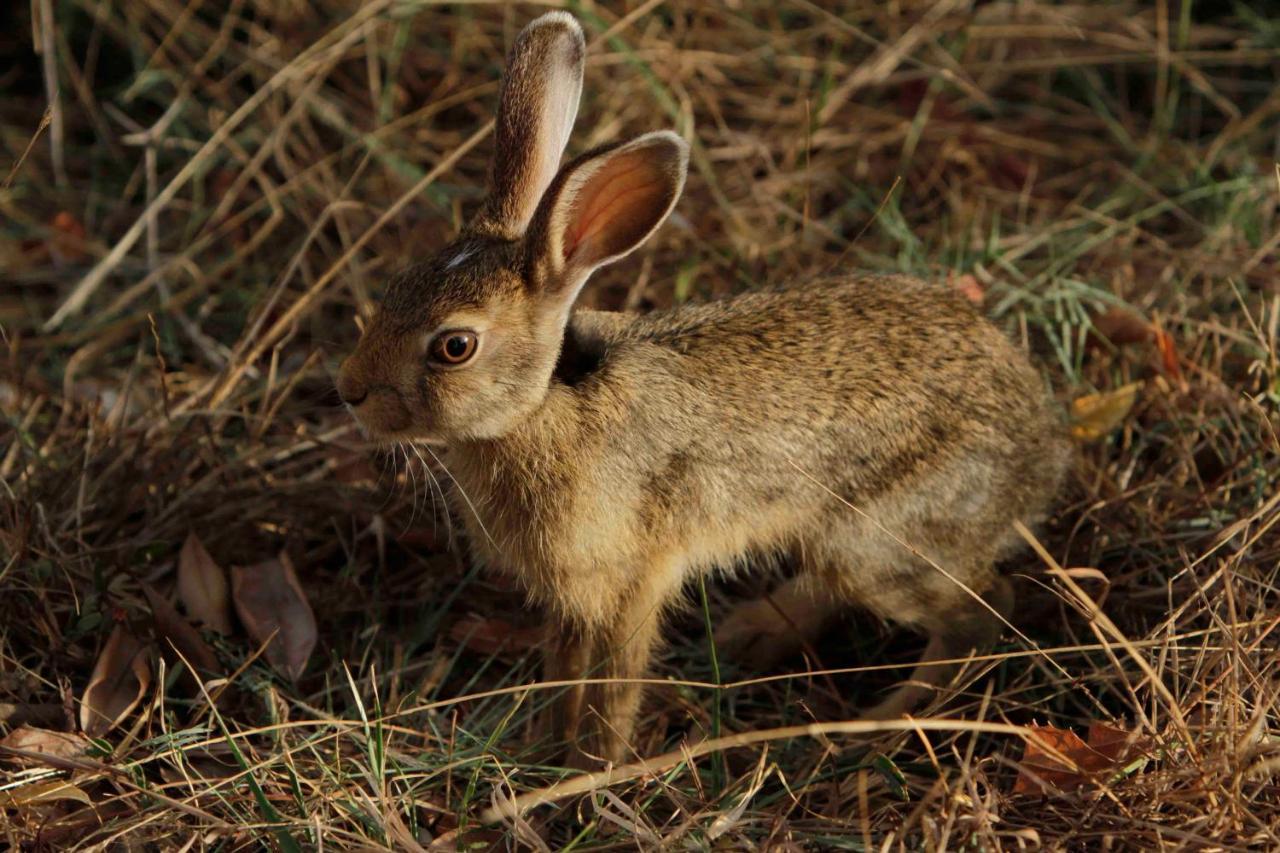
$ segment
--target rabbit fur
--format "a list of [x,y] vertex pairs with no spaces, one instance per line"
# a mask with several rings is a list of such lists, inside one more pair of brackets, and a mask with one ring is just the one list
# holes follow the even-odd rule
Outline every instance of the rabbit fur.
[[929,662],[961,657],[996,640],[1013,595],[994,565],[1017,546],[1012,521],[1033,522],[1047,512],[1070,461],[1070,444],[1045,385],[1024,354],[953,290],[906,277],[852,274],[823,278],[642,316],[573,309],[590,271],[629,253],[660,225],[677,201],[687,169],[687,145],[672,133],[658,132],[588,152],[559,168],[581,91],[585,45],[581,29],[569,14],[552,11],[528,25],[512,48],[499,98],[491,195],[458,239],[431,259],[392,278],[379,310],[339,373],[338,390],[367,432],[379,439],[442,444],[471,546],[486,563],[510,573],[553,620],[544,677],[578,683],[566,689],[549,716],[550,732],[581,762],[632,756],[642,678],[658,643],[663,614],[693,577],[759,556],[781,555],[795,562],[797,574],[766,599],[745,603],[719,626],[717,644],[757,665],[811,640],[833,614],[856,604],[931,637],[913,679],[869,713],[885,717],[913,709],[954,671]]

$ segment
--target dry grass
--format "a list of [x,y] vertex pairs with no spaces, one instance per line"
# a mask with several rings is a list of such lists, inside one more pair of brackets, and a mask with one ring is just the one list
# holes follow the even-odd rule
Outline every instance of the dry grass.
[[[857,710],[918,648],[917,640],[856,617],[784,674],[719,672],[704,627],[747,590],[743,580],[694,593],[661,664],[636,755],[668,754],[657,769],[488,827],[478,817],[494,800],[555,783],[564,772],[529,763],[522,745],[538,706],[536,651],[518,643],[486,654],[473,614],[531,625],[517,596],[450,555],[423,470],[370,454],[331,391],[334,370],[389,272],[449,238],[481,194],[503,48],[537,8],[392,2],[34,0],[38,58],[27,4],[15,3],[0,38],[0,324],[4,354],[0,401],[0,735],[22,723],[71,731],[76,704],[113,623],[155,633],[140,582],[170,589],[180,544],[194,530],[224,567],[291,553],[319,621],[321,645],[296,685],[279,680],[242,635],[215,644],[231,682],[212,713],[172,661],[159,669],[138,710],[81,758],[0,764],[0,838],[22,849],[315,847],[342,848],[709,848],[1252,849],[1280,847],[1278,450],[1280,218],[1277,211],[1280,27],[1248,9],[1129,3],[692,3],[575,4],[591,38],[587,88],[573,148],[669,125],[695,141],[691,180],[674,221],[640,255],[598,277],[585,300],[641,310],[849,264],[979,284],[990,313],[1035,350],[1063,400],[1144,380],[1138,403],[1121,428],[1087,448],[1058,518],[1010,569],[1022,578],[1018,630],[923,724],[850,734]],[[1147,757],[1083,786],[1014,793],[1028,723],[1083,730],[1100,721],[1134,733]],[[1090,318],[1127,305],[1165,330],[1177,353],[1098,340]],[[85,798],[32,803],[31,791],[55,778],[71,782]]]

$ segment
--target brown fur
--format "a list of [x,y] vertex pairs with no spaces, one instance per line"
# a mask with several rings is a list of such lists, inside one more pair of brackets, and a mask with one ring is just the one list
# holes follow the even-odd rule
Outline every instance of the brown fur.
[[[993,570],[996,558],[1016,546],[1011,521],[1033,521],[1047,510],[1069,460],[1069,444],[1040,379],[1024,355],[962,298],[947,289],[896,276],[839,276],[640,317],[570,310],[591,269],[629,252],[665,218],[684,178],[684,148],[672,136],[659,134],[584,155],[563,168],[554,182],[527,180],[538,169],[495,170],[494,195],[480,221],[437,258],[393,280],[381,311],[342,370],[338,388],[376,437],[443,442],[472,545],[489,564],[511,572],[557,623],[555,646],[547,657],[548,678],[639,678],[657,644],[662,614],[690,578],[762,554],[791,554],[801,574],[767,602],[748,603],[720,627],[719,641],[758,658],[807,638],[836,610],[854,603],[931,635],[927,658],[951,657],[994,641],[1012,598]],[[625,757],[641,696],[637,685],[615,682],[571,689],[555,713],[555,734],[608,761]],[[566,15],[535,21],[540,37],[518,40],[508,75],[566,60],[582,37]],[[427,363],[426,346],[434,332],[474,328],[482,342],[471,363],[455,369]],[[524,80],[505,84],[502,111],[528,111],[529,99],[560,103],[563,97]],[[493,211],[530,209],[534,195],[541,199],[522,236],[512,236]],[[898,714],[924,697],[920,688],[901,691],[873,713]],[[941,681],[945,668],[918,669],[923,680]],[[502,150],[498,155],[515,161],[527,149]],[[547,79],[571,79],[563,67]]]

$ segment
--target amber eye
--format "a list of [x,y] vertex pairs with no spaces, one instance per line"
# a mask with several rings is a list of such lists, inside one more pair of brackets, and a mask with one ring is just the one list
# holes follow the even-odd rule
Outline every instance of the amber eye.
[[444,332],[436,336],[432,341],[429,348],[430,357],[437,362],[446,365],[458,365],[464,363],[474,355],[477,347],[477,336],[474,332],[453,330]]

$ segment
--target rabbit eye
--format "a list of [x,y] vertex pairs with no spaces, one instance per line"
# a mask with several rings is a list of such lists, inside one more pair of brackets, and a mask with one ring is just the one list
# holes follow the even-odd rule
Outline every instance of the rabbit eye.
[[475,333],[467,331],[459,331],[455,330],[444,332],[436,336],[431,343],[429,349],[430,356],[434,361],[446,365],[460,365],[469,360],[475,353],[478,341]]

